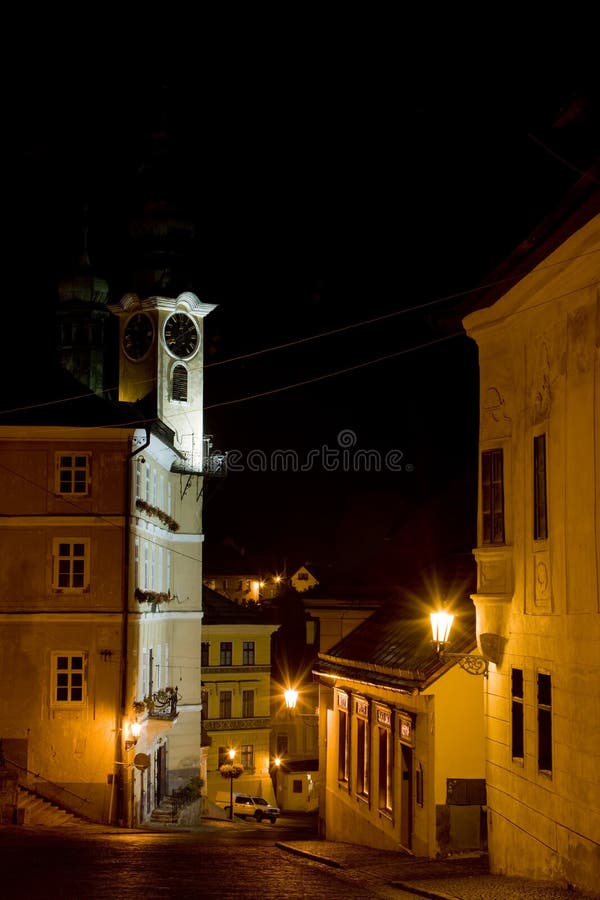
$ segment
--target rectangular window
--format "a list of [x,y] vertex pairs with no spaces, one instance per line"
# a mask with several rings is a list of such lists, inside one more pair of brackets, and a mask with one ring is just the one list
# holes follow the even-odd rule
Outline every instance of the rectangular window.
[[243,641],[243,657],[242,664],[245,666],[250,666],[255,664],[255,641]]
[[209,694],[207,690],[203,689],[201,691],[201,719],[204,720],[209,718]]
[[53,704],[81,705],[85,699],[85,654],[81,652],[69,653],[54,653],[52,657],[53,671],[52,677],[53,691]]
[[152,542],[150,545],[150,586],[151,590],[156,590],[156,545]]
[[232,691],[221,691],[219,697],[219,717],[222,719],[229,719],[232,715]]
[[[156,588],[158,591],[162,591],[164,582],[163,579],[163,550],[162,546],[157,546],[157,573]],[[167,588],[168,591],[168,585]]]
[[379,798],[379,808],[387,812],[392,812],[392,787],[393,783],[392,736],[391,729],[379,727],[378,732],[379,756],[378,778]]
[[162,660],[162,648],[160,644],[158,644],[155,649],[155,656],[156,678],[155,682],[157,690],[160,690],[163,685]]
[[136,498],[141,498],[142,476],[142,464],[139,458],[136,459],[135,474],[135,494]]
[[481,492],[482,514],[482,543],[504,543],[505,537],[504,510],[503,463],[503,449],[482,452],[482,479]]
[[143,541],[143,586],[144,590],[148,590],[150,588],[149,575],[149,550],[147,541]]
[[547,502],[546,477],[546,435],[542,434],[534,437],[534,521],[533,525],[534,539],[546,539],[548,535]]
[[253,745],[242,745],[241,750],[241,763],[244,768],[245,772],[252,772],[254,769],[254,752]]
[[358,717],[356,721],[357,727],[357,735],[356,739],[357,747],[357,760],[356,785],[357,793],[362,796],[368,796],[369,792],[369,724],[367,720]]
[[141,587],[139,579],[140,575],[139,571],[140,569],[139,557],[140,551],[140,542],[139,537],[136,536],[134,542],[134,583],[136,587]]
[[141,665],[141,693],[142,697],[147,693],[148,677],[148,652],[147,648],[142,648]]
[[422,808],[424,805],[424,776],[422,764],[420,762],[415,773],[415,782],[416,804]]
[[254,717],[254,704],[255,692],[252,690],[243,690],[242,695],[242,716],[246,718],[250,718]]
[[84,590],[89,584],[89,577],[88,572],[89,544],[87,540],[62,540],[53,541],[53,585],[55,589],[79,591]]
[[209,642],[201,642],[201,667],[207,667],[211,664],[209,662],[210,644]]
[[232,666],[232,642],[220,642],[220,666]]
[[302,794],[302,789],[303,785],[302,780],[298,779],[294,779],[292,783],[292,792],[298,794]]
[[512,698],[511,709],[512,713],[511,722],[512,744],[512,758],[522,760],[524,757],[524,713],[523,674],[523,670],[514,668],[513,667],[511,675],[511,690]]
[[145,499],[149,504],[150,500],[150,465],[146,463],[145,470]]
[[57,493],[63,495],[84,495],[88,493],[90,481],[90,454],[57,454]]
[[222,765],[231,763],[229,755],[229,748],[221,745],[218,749],[218,765],[219,769]]
[[537,681],[538,725],[538,770],[550,773],[552,770],[552,694],[551,675],[538,673]]
[[347,782],[349,777],[348,752],[348,714],[346,710],[338,709],[338,780]]
[[288,753],[288,749],[289,745],[288,740],[288,734],[277,734],[276,741],[276,755],[280,758],[286,757]]

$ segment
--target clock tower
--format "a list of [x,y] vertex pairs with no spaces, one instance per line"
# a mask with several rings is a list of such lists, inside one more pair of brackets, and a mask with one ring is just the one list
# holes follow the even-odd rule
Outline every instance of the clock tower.
[[202,468],[203,426],[203,318],[216,307],[202,302],[194,293],[187,291],[174,298],[153,295],[142,300],[137,294],[127,294],[109,309],[119,317],[119,401],[143,404],[150,418],[156,418],[172,430],[174,447],[183,457],[183,466],[196,472]]

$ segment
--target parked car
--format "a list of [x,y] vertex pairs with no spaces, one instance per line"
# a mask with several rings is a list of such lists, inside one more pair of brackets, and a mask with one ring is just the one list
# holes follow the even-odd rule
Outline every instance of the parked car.
[[[249,794],[233,793],[233,814],[243,818],[254,815],[256,811],[256,806]],[[229,814],[230,811],[230,797],[229,792],[217,792],[215,803]]]
[[253,816],[260,822],[264,818],[268,818],[274,825],[280,813],[280,809],[269,804],[266,799],[259,797],[251,797],[252,800],[256,808]]

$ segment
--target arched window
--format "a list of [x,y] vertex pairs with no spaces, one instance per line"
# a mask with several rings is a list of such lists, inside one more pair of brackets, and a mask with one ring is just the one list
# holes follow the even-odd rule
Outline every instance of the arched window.
[[172,399],[179,401],[187,401],[188,397],[188,373],[186,369],[183,365],[176,365],[173,370],[172,385]]

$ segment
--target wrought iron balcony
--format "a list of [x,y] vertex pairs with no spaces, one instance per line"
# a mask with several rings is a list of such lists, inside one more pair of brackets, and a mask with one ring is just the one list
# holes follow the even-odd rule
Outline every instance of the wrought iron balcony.
[[148,713],[148,717],[155,719],[172,720],[177,717],[177,704],[179,697],[178,688],[167,687],[158,691],[147,697],[144,700]]

